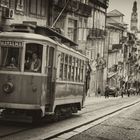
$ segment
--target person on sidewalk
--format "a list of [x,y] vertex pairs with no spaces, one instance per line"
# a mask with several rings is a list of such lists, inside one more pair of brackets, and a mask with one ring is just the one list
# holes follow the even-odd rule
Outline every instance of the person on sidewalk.
[[109,98],[109,87],[110,86],[106,85],[105,90],[105,98]]
[[130,97],[130,92],[131,92],[129,87],[127,90],[128,97]]
[[85,84],[86,88],[85,86],[86,92],[86,96],[89,91],[89,95],[88,96],[90,97],[89,87],[90,89],[89,85],[90,87],[90,77],[91,79],[90,75],[92,70],[89,62],[87,63],[86,72],[86,77]]
[[140,95],[140,87],[139,87],[137,95]]
[[125,94],[125,90],[124,86],[122,86],[121,91],[121,96],[123,99],[124,92]]
[[101,94],[101,90],[99,86],[97,90],[98,96],[102,95]]

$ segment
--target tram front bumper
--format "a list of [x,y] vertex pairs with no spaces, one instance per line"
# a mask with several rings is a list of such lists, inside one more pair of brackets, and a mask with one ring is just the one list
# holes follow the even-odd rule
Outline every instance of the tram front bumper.
[[9,103],[0,103],[0,109],[18,109],[31,110],[41,110],[45,108],[45,106],[43,106],[36,104],[23,104]]

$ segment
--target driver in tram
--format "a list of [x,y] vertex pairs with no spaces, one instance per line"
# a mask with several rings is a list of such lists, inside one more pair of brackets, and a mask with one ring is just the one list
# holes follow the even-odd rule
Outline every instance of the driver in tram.
[[8,64],[7,68],[16,68],[16,61],[15,57],[11,57],[9,65]]
[[33,53],[32,56],[32,58],[30,70],[36,72],[40,71],[41,65],[41,60],[39,59],[37,54],[35,53]]

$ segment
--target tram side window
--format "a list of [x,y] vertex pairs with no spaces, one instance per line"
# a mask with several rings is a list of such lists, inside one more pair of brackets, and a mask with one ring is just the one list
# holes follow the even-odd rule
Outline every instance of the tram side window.
[[39,44],[31,43],[27,43],[29,44],[26,44],[25,60],[24,70],[27,72],[39,72],[40,74],[41,70],[42,60],[42,56],[43,46]]
[[16,70],[20,70],[21,55],[21,49],[16,47],[1,47],[1,64],[0,64],[2,69],[3,68],[5,69],[6,67],[6,70],[14,70],[12,71]]
[[69,56],[69,63],[68,76],[68,80],[71,80],[71,75],[72,63],[72,56]]
[[80,71],[81,67],[80,66],[81,62],[80,58],[78,61],[78,82],[80,82]]
[[54,57],[54,48],[53,47],[49,47],[49,52],[48,65],[48,74],[49,76],[52,75],[53,63],[54,58],[53,60]]
[[64,53],[61,53],[61,57],[60,68],[60,74],[59,75],[60,79],[64,80],[63,79],[63,73],[64,69],[63,71],[64,67]]
[[78,81],[78,59],[76,59],[75,64],[75,69],[76,71],[75,76],[75,80]]
[[67,80],[68,68],[68,56],[69,55],[65,54],[65,59],[64,72],[64,80]]
[[74,81],[75,68],[75,58],[73,56],[72,61],[72,65],[71,76],[71,80]]
[[83,78],[84,68],[84,61],[82,59],[80,69],[80,81],[83,82]]

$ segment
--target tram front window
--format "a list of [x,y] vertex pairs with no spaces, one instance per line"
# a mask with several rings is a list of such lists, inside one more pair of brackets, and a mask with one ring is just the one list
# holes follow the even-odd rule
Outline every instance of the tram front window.
[[24,68],[26,72],[39,72],[40,74],[41,70],[42,61],[41,57],[42,59],[42,54],[43,46],[39,44],[31,43],[27,43],[29,44],[26,44],[25,61],[25,65]]
[[20,68],[20,52],[21,52],[19,48],[9,47],[1,47],[1,58],[0,65],[2,69],[7,70],[14,70],[12,71],[16,70],[19,70]]

